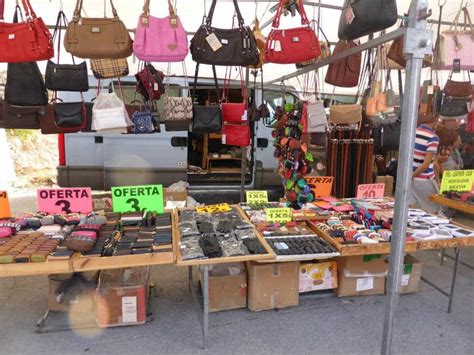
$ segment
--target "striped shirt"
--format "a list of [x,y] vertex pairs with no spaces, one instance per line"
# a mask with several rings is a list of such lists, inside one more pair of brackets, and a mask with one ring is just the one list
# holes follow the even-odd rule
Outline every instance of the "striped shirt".
[[[437,152],[439,144],[439,138],[435,133],[429,126],[425,125],[420,125],[416,130],[415,150],[414,152],[413,171],[423,164],[425,157],[427,153],[433,153],[434,156]],[[421,174],[415,178],[423,180],[429,179],[433,179],[435,175],[433,164],[433,160],[427,169]]]

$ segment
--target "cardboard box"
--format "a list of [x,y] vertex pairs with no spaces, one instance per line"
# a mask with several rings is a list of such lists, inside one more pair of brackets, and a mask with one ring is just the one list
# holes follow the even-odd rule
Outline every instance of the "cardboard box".
[[408,293],[414,293],[418,292],[419,288],[419,284],[421,279],[421,262],[412,255],[409,254],[405,256],[404,263],[404,273],[402,276],[402,280],[401,285],[402,283],[401,293],[405,294]]
[[166,201],[183,201],[187,202],[187,199],[188,195],[187,191],[169,191],[166,189],[165,188],[164,195],[164,203],[166,207]]
[[99,279],[99,284],[96,292],[97,300],[97,322],[100,328],[127,325],[135,325],[144,324],[146,320],[148,294],[149,272],[149,266],[132,268],[107,270],[101,271]]
[[329,262],[311,263],[300,263],[299,286],[299,293],[331,289],[337,288],[337,264],[334,260]]
[[377,176],[376,179],[375,183],[384,183],[385,185],[384,196],[393,196],[394,179],[393,176],[388,175],[386,176]]
[[298,285],[299,283],[299,262],[277,263],[260,264],[253,262],[247,262],[248,280],[248,308],[252,311],[257,311],[294,306],[298,305],[299,299]]
[[385,288],[385,278],[387,273],[388,265],[385,261],[385,255],[376,254],[372,255],[342,257],[338,259],[338,287],[335,291],[337,297],[371,295],[377,295],[384,294]]
[[[209,312],[215,312],[243,308],[247,307],[247,272],[244,263],[237,263],[233,264],[226,264],[214,265],[209,272]],[[203,273],[201,273],[201,286],[203,281]]]
[[[64,295],[58,294],[57,291],[61,284],[70,279],[73,274],[57,274],[48,276],[49,289],[48,298],[48,310],[55,312],[69,312],[73,309],[74,313],[95,313],[96,306],[94,297],[92,292],[88,294],[79,295],[71,300],[66,300]],[[82,274],[86,280],[96,284],[97,282],[98,272],[88,272]]]

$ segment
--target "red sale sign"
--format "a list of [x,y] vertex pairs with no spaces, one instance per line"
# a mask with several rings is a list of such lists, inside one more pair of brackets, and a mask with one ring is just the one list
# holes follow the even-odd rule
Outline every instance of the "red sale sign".
[[359,199],[366,198],[364,199],[377,198],[383,198],[384,196],[385,184],[381,183],[379,184],[364,184],[358,185],[357,194],[356,198]]
[[38,211],[53,214],[64,214],[76,212],[85,213],[90,213],[93,208],[91,188],[63,188],[61,189],[41,189],[37,190],[37,199]]

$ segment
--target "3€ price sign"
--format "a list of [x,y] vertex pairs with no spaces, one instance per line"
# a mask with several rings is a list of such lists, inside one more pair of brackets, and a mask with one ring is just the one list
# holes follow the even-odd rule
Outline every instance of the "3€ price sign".
[[291,222],[292,220],[292,213],[291,208],[267,208],[266,210],[265,208],[266,217],[266,221],[272,223],[284,223]]
[[11,212],[8,195],[7,191],[0,191],[0,218],[7,218],[11,217]]
[[139,212],[144,211],[160,213],[164,213],[163,190],[163,185],[139,185],[137,186],[128,186],[112,187],[112,196],[113,212]]
[[356,198],[359,199],[384,198],[385,183],[380,183],[378,184],[364,184],[358,185]]
[[469,192],[473,191],[474,185],[474,170],[459,170],[455,171],[446,171],[444,172],[440,188],[440,194],[448,191],[465,192]]
[[332,192],[334,177],[322,176],[305,176],[307,181],[312,193],[313,193],[314,197],[319,198],[330,197]]
[[37,201],[38,211],[53,214],[65,214],[77,212],[80,213],[89,213],[93,210],[92,193],[90,188],[61,188],[59,189],[41,189],[37,190]]
[[248,204],[257,204],[268,203],[268,192],[266,191],[246,191],[246,200]]

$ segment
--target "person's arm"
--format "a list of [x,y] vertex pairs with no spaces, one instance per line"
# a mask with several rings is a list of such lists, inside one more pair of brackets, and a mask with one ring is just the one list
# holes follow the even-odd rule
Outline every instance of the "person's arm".
[[412,173],[412,177],[414,178],[422,174],[424,171],[428,169],[433,159],[434,155],[432,152],[427,152],[425,156],[425,158],[422,164]]

